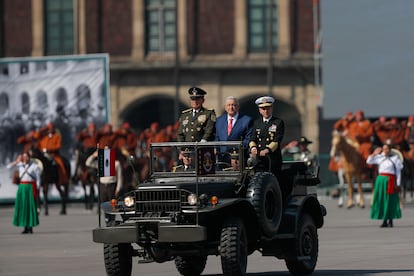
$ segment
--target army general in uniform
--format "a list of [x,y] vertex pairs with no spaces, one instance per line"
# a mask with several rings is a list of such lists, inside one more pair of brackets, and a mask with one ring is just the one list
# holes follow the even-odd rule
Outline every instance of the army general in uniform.
[[206,109],[203,105],[204,101],[204,97],[207,93],[200,88],[196,87],[191,87],[188,92],[190,96],[190,100],[191,108],[183,111],[179,119],[180,127],[179,125],[177,137],[178,142],[200,142],[213,141],[215,137],[215,129],[216,115],[214,109]]
[[284,122],[283,120],[272,115],[273,109],[274,98],[269,96],[265,96],[257,99],[254,103],[259,107],[260,118],[254,121],[252,134],[250,139],[249,146],[250,152],[252,156],[257,157],[259,164],[266,171],[270,170],[278,179],[281,171],[282,161],[281,149],[280,147],[284,134]]

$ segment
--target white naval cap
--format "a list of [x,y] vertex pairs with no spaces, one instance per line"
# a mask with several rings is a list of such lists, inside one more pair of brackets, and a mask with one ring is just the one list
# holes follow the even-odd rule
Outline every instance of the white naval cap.
[[258,97],[260,98],[256,99],[255,104],[259,106],[257,107],[261,107],[272,106],[272,105],[275,101],[276,100],[272,97],[268,96],[264,96],[262,97]]

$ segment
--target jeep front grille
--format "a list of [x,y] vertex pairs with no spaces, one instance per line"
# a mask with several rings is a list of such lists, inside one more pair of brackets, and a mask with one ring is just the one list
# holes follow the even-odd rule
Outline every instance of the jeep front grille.
[[135,192],[136,206],[136,212],[176,212],[181,211],[181,205],[187,203],[186,194],[183,190],[140,190]]

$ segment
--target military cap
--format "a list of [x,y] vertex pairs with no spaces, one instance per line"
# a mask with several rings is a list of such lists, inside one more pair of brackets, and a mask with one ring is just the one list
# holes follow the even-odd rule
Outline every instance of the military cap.
[[184,155],[189,155],[193,154],[193,149],[190,147],[186,147],[181,149],[181,153]]
[[310,144],[313,142],[309,140],[304,136],[302,136],[299,140],[299,144],[304,144],[308,145],[306,144]]
[[207,92],[202,89],[198,87],[191,87],[188,91],[188,92],[190,96],[190,98],[200,98],[207,94]]
[[239,153],[237,149],[233,148],[230,153],[231,159],[238,159],[239,157]]
[[264,96],[262,97],[258,97],[260,98],[256,99],[255,104],[259,106],[257,107],[263,107],[272,106],[275,100],[273,97],[268,96]]

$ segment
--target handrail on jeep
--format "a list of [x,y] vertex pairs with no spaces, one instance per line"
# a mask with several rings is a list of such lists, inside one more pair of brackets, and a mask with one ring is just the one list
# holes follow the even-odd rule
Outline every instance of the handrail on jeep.
[[[238,160],[240,164],[244,164],[245,156],[246,152],[241,141],[217,141],[213,142],[171,142],[151,143],[150,148],[150,176],[158,175],[157,176],[163,175],[168,176],[172,169],[171,167],[167,167],[157,168],[158,162],[167,154],[167,159],[172,160],[177,167],[178,163],[181,150],[186,149],[190,149],[194,156],[193,158],[195,168],[193,174],[196,175],[207,175],[216,173],[216,166],[223,165],[230,165],[230,151],[236,151]],[[220,173],[225,174],[225,173],[234,174],[243,172],[243,168],[239,168],[237,171],[233,170],[224,170],[220,167]],[[186,172],[185,171],[185,175],[191,174]],[[223,161],[227,159],[227,163]],[[159,155],[165,155],[162,157]]]

